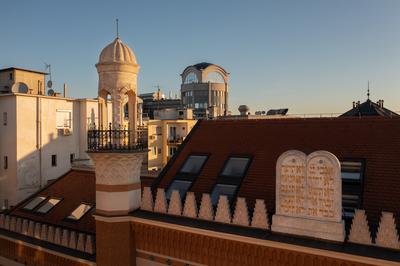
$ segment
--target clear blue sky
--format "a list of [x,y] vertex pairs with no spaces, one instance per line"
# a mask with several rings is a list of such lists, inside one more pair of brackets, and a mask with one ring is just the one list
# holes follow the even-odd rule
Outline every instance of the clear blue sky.
[[40,70],[44,70],[44,62],[51,63],[56,89],[61,90],[63,82],[67,82],[72,97],[95,97],[97,93],[97,73],[95,67],[101,49],[115,38],[115,17],[120,19],[120,36],[134,51],[141,67],[139,75],[139,93],[153,91],[155,85],[160,84],[165,92],[179,90],[181,80],[179,75],[186,66],[203,61],[219,64],[231,73],[230,87],[231,91],[230,105],[232,111],[236,111],[239,104],[248,104],[252,111],[283,107],[288,107],[291,113],[319,113],[342,112],[350,108],[353,100],[365,101],[367,80],[371,80],[373,100],[384,99],[386,106],[395,111],[400,110],[400,0],[373,0],[255,1],[167,1],[163,0],[133,1],[27,1],[5,1],[1,3],[0,30],[0,67],[16,66]]

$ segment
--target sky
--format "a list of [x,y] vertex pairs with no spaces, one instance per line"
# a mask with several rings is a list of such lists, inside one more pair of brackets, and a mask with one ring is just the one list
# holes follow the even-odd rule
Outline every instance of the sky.
[[220,65],[230,73],[230,109],[236,114],[239,104],[247,104],[252,111],[288,107],[291,114],[314,113],[341,113],[351,108],[353,101],[366,101],[368,79],[371,83],[371,100],[385,99],[385,107],[400,112],[400,0],[315,0],[271,1],[263,0],[189,1],[177,0],[117,1],[73,1],[29,1],[16,0],[1,2],[0,31],[0,68],[15,66],[43,71],[46,63],[51,64],[53,81],[56,91],[62,91],[63,82],[68,84],[70,97],[96,97],[98,77],[95,66],[100,51],[116,37],[115,19],[119,18],[119,30],[122,41],[132,48],[141,67],[138,79],[138,93],[155,91],[158,84],[166,95],[179,92],[181,81],[180,74],[186,66],[205,61]]

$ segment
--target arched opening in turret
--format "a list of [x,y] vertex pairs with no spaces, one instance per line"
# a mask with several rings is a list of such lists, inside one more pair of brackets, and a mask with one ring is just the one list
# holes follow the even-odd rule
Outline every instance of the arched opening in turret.
[[136,95],[131,89],[124,94],[123,99],[123,123],[125,127],[131,130],[131,129],[136,128],[137,118],[137,111],[135,107],[137,103]]
[[108,128],[108,126],[111,121],[110,112],[107,110],[112,110],[112,96],[107,90],[103,89],[99,92],[98,100],[99,108],[99,115],[98,113],[99,119],[99,128]]

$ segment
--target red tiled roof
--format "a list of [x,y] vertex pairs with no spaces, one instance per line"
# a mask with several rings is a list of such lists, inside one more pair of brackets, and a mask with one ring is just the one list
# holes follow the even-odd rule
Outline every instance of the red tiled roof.
[[[90,171],[71,170],[66,174],[40,191],[19,204],[9,214],[30,219],[39,222],[61,226],[69,229],[81,231],[87,233],[95,234],[95,223],[93,215],[95,208],[93,208],[78,221],[69,221],[64,219],[76,208],[83,202],[95,205],[95,173]],[[35,212],[22,210],[25,204],[37,196],[48,196],[62,198],[62,201],[46,214],[35,214]]]
[[[9,214],[30,219],[35,221],[59,226],[74,230],[95,234],[95,221],[93,215],[95,211],[94,207],[78,221],[72,221],[64,219],[80,204],[85,203],[95,205],[96,198],[95,195],[95,171],[71,170],[66,174],[22,202],[12,209]],[[23,210],[23,207],[36,196],[40,196],[60,198],[63,200],[46,214],[38,214],[33,211],[29,211]],[[142,187],[146,186],[150,186],[154,179],[141,177]]]
[[192,153],[206,153],[211,155],[190,190],[195,192],[199,200],[202,193],[210,193],[227,158],[232,154],[249,155],[253,157],[251,164],[238,192],[238,196],[247,198],[249,206],[253,206],[255,199],[264,199],[270,212],[274,212],[275,206],[275,173],[277,158],[285,151],[294,149],[309,153],[318,150],[327,150],[336,155],[340,160],[347,159],[365,159],[366,164],[362,208],[366,210],[370,223],[374,225],[378,223],[381,211],[390,211],[398,215],[400,207],[400,118],[369,117],[361,118],[345,117],[347,118],[291,119],[257,120],[232,120],[202,121],[197,129],[191,134],[190,139],[153,185],[167,188],[188,155]]

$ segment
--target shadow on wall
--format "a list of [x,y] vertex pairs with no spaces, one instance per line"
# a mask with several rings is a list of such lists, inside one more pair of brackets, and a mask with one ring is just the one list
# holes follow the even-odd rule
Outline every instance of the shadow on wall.
[[[71,169],[72,161],[79,156],[79,121],[73,121],[72,128],[56,128],[55,132],[46,135],[42,135],[41,142],[46,144],[40,144],[40,138],[36,134],[28,135],[23,139],[18,139],[17,154],[25,153],[26,155],[18,160],[6,155],[8,163],[6,170],[1,163],[0,186],[0,208],[9,207],[13,206],[46,185],[48,181],[56,179],[63,175]],[[94,111],[92,109],[91,121],[95,120]]]

